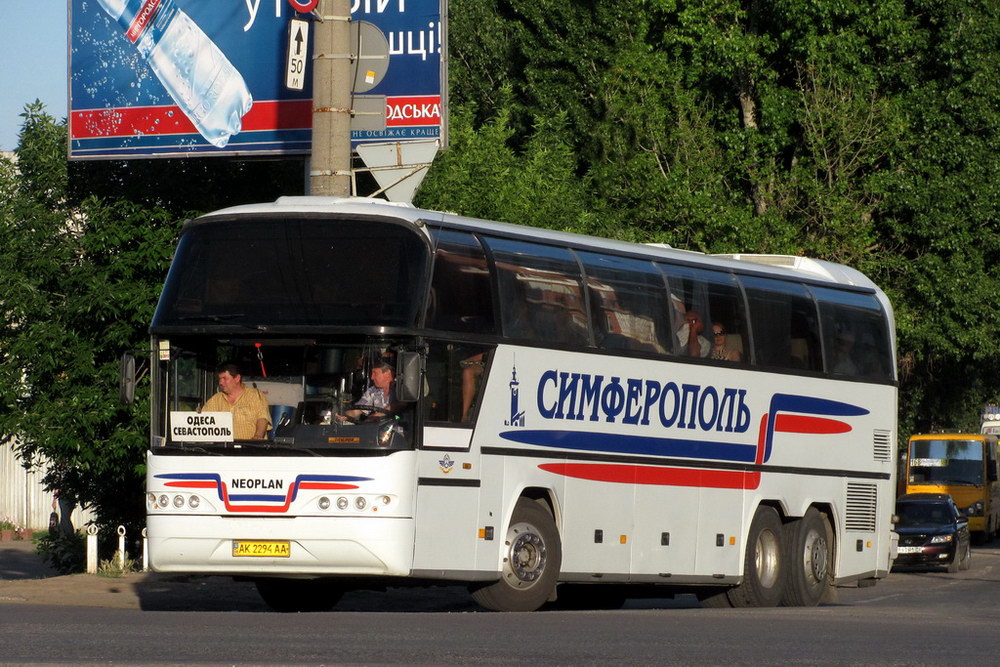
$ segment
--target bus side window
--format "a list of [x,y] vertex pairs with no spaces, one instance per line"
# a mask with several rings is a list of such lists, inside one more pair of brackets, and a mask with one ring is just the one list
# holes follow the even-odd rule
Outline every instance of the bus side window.
[[827,372],[835,375],[882,380],[892,380],[893,366],[888,334],[881,306],[874,295],[849,292],[818,287],[811,287],[819,303]]
[[[700,316],[704,326],[699,337],[701,357],[748,363],[752,360],[749,350],[746,310],[741,292],[734,276],[727,272],[664,264],[658,264],[666,276],[669,289],[669,306],[667,310],[672,312],[673,318],[672,336],[673,352],[680,354],[689,354],[686,315],[692,311]],[[724,332],[724,339],[716,340],[713,332],[717,329]],[[723,343],[722,349],[716,349],[716,342]]]
[[529,339],[533,341],[576,346],[589,345],[591,338],[579,266],[571,251],[562,248],[513,240],[488,237],[483,240],[489,248],[495,265],[504,335],[509,338]]
[[426,368],[426,376],[429,392],[425,403],[424,418],[429,422],[439,422],[471,425],[479,408],[486,377],[485,371],[488,363],[490,348],[484,346],[439,342],[430,342]]
[[753,276],[741,276],[740,279],[745,288],[749,304],[751,325],[754,333],[754,348],[758,364],[789,369],[817,371],[822,370],[822,364],[818,317],[815,303],[804,285]]
[[457,332],[490,334],[496,332],[490,275],[484,251],[475,237],[470,233],[439,229],[434,231],[436,247],[426,323],[428,328]]
[[596,346],[600,348],[638,351],[661,354],[670,350],[670,327],[667,295],[662,276],[651,262],[578,251],[586,274]]

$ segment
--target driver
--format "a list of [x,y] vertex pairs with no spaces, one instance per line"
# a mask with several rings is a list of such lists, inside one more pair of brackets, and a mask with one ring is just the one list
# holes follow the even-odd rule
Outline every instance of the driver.
[[338,421],[366,419],[380,419],[391,413],[396,402],[395,389],[395,364],[392,356],[384,355],[376,363],[371,372],[371,386],[366,390],[355,404],[355,408],[346,410],[343,415],[338,415]]

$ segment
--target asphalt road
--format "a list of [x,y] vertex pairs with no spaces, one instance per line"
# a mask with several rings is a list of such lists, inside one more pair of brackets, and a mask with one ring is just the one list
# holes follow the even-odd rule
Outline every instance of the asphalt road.
[[[739,609],[702,609],[693,598],[630,601],[623,610],[499,614],[480,611],[459,587],[407,589],[348,594],[333,613],[279,614],[268,612],[251,587],[220,577],[167,577],[141,574],[113,580],[89,575],[0,581],[0,663],[145,664],[584,664],[623,664],[990,665],[1000,663],[1000,543],[974,549],[972,569],[952,575],[942,571],[898,571],[872,589],[841,589],[839,602],[814,608]],[[0,544],[0,574],[8,573],[9,555]]]

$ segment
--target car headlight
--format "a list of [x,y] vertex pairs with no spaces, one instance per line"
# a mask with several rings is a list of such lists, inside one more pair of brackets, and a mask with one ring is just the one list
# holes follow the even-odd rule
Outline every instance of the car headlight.
[[953,541],[953,535],[947,534],[949,535],[936,535],[931,537],[930,542],[933,544],[948,543]]

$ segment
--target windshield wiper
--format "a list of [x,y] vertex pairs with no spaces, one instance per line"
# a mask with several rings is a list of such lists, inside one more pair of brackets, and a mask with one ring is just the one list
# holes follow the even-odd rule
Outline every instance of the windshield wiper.
[[258,331],[267,331],[266,327],[259,325],[253,325],[239,321],[235,321],[239,318],[245,317],[245,313],[233,313],[231,314],[211,314],[183,316],[177,317],[178,321],[190,322],[191,321],[204,321],[222,324],[236,324],[245,328]]

